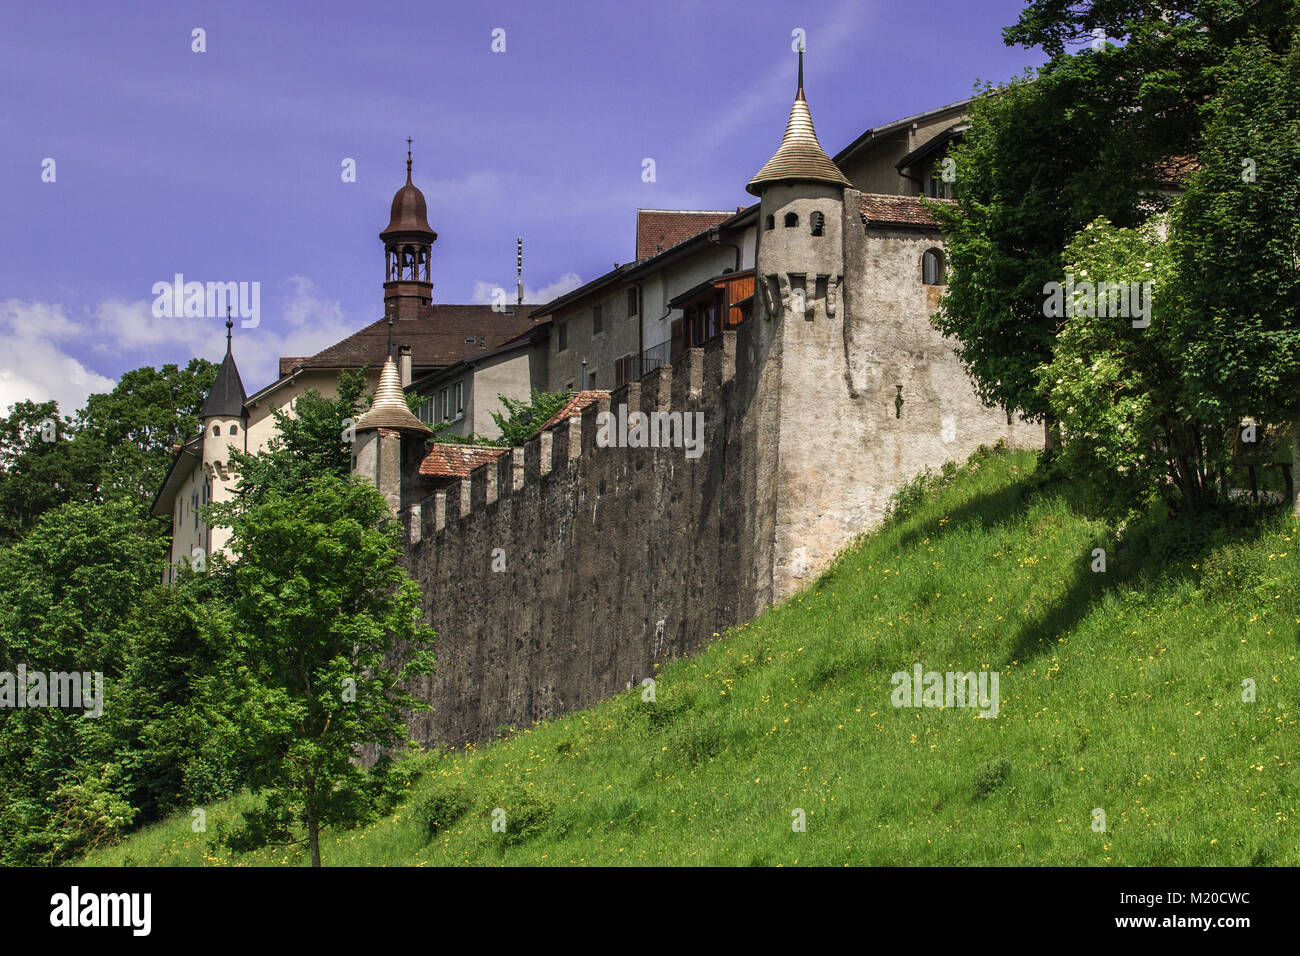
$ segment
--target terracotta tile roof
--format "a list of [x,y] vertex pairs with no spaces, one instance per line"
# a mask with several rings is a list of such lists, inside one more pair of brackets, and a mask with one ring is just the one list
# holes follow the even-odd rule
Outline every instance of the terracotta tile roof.
[[[451,443],[433,443],[430,447],[419,468],[419,475],[435,478],[466,478],[476,468],[485,463],[496,460],[499,456],[511,450],[505,447],[455,444]],[[533,432],[533,436],[573,416],[581,413],[582,409],[602,398],[608,398],[610,392],[603,390],[583,390],[574,395],[567,404]]]
[[[444,305],[434,304],[417,319],[395,321],[393,331],[394,346],[409,345],[412,349],[412,365],[417,368],[443,367],[498,347],[531,328],[533,324],[528,315],[535,305],[511,306],[512,312],[495,312],[490,305]],[[354,334],[308,358],[297,360],[296,364],[311,367],[337,367],[356,368],[366,365],[380,367],[388,356],[388,325],[386,319],[379,319]]]
[[1194,171],[1200,168],[1199,157],[1191,156],[1181,156],[1179,157],[1171,157],[1156,163],[1154,167],[1158,183],[1169,185],[1182,186]]
[[476,467],[494,460],[511,449],[502,447],[452,444],[435,442],[431,446],[419,468],[419,475],[431,477],[454,478],[467,478]]
[[[922,204],[921,197],[904,196],[870,193],[862,193],[861,198],[861,215],[865,224],[876,225],[894,225],[927,227],[937,229],[939,225],[929,210]],[[951,200],[931,200],[931,201],[951,203]]]
[[697,210],[671,210],[637,209],[636,260],[640,261],[649,258],[678,244],[734,216],[737,211]]
[[603,398],[609,398],[610,392],[606,390],[582,390],[575,394],[564,407],[559,410],[537,429],[536,434],[572,417],[580,414],[585,407]]

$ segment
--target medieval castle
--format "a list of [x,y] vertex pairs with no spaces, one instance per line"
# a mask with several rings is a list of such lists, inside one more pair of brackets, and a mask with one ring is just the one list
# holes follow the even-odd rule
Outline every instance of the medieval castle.
[[[922,199],[951,196],[940,172],[947,148],[963,131],[965,101],[867,130],[832,159],[817,141],[804,91],[801,53],[797,91],[780,147],[746,186],[758,202],[736,211],[639,210],[636,259],[547,304],[434,305],[427,202],[407,171],[385,230],[385,317],[312,357],[281,358],[279,379],[250,397],[243,387],[229,346],[202,413],[203,433],[178,450],[153,510],[173,520],[173,562],[223,547],[223,529],[205,527],[197,510],[234,494],[228,449],[260,450],[275,431],[271,413],[310,387],[333,395],[339,370],[368,368],[376,393],[371,407],[357,422],[352,468],[376,484],[406,528],[408,570],[423,588],[427,622],[438,632],[438,669],[419,691],[436,706],[411,726],[417,740],[441,746],[490,739],[497,731],[582,707],[653,674],[656,665],[785,598],[827,566],[838,551],[881,518],[889,494],[910,475],[996,442],[1041,446],[1042,429],[982,405],[948,342],[929,323],[946,279],[942,236]],[[533,388],[575,393],[569,404],[520,449],[429,443],[429,422],[448,421],[452,434],[490,434],[500,396],[526,399]],[[404,398],[423,396],[418,417]]]

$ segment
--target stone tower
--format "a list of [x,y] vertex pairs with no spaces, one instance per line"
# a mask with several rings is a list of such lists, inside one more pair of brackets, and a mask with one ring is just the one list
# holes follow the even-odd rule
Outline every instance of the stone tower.
[[[227,350],[200,413],[203,431],[202,464],[207,501],[220,502],[230,500],[239,476],[231,465],[230,454],[232,449],[244,452],[248,451],[246,427],[248,415],[245,405],[247,397],[232,354],[231,337],[233,321],[227,316]],[[230,528],[211,528],[204,549],[209,554],[221,549],[229,538]]]
[[803,87],[803,55],[800,51],[797,90],[780,148],[747,185],[748,191],[760,198],[760,213],[756,257],[756,336],[764,357],[759,385],[764,422],[760,440],[770,443],[775,467],[758,476],[758,496],[772,508],[772,599],[781,600],[822,563],[822,539],[829,554],[845,543],[824,526],[839,504],[828,499],[844,489],[825,469],[836,458],[852,455],[843,428],[842,380],[836,366],[843,363],[844,333],[845,230],[853,225],[845,210],[845,192],[851,184],[818,143]]
[[417,319],[431,304],[433,285],[431,278],[431,247],[438,237],[428,223],[426,201],[423,194],[412,182],[412,159],[408,148],[406,183],[396,192],[391,205],[390,222],[380,234],[385,250],[386,274],[384,285],[385,314],[399,320]]
[[[355,447],[352,471],[369,479],[386,498],[395,515],[401,506],[404,434],[415,438],[431,436],[432,431],[411,412],[405,400],[398,368],[390,354],[384,365],[371,407],[355,423]],[[422,442],[411,442],[407,454],[414,455],[422,450]]]

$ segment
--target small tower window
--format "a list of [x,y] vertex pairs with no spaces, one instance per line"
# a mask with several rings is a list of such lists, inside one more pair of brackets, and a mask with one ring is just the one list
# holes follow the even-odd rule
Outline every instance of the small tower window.
[[213,435],[218,437],[221,433],[219,425],[213,425]]
[[231,424],[229,428],[229,434],[234,435],[238,434],[238,424]]
[[923,284],[935,286],[946,284],[946,264],[943,252],[933,248],[924,252],[922,262]]
[[811,235],[818,237],[823,236],[824,232],[824,214],[819,211],[813,211],[810,216],[810,221]]
[[793,212],[785,214],[784,221],[785,228],[796,227],[798,224],[798,215]]
[[775,215],[768,215],[766,218],[766,229],[771,230],[775,228]]

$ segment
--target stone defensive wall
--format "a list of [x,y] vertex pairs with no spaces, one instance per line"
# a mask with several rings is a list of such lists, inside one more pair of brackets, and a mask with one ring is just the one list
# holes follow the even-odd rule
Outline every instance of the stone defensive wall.
[[[746,416],[754,388],[736,375],[737,335],[730,331],[603,399],[434,494],[401,509],[407,536],[407,567],[423,589],[427,622],[437,631],[438,670],[415,689],[435,704],[434,712],[415,715],[410,730],[424,745],[451,746],[490,739],[501,729],[580,709],[653,675],[656,663],[696,649],[725,627],[751,618],[771,596],[761,572],[771,561],[771,538],[765,549],[752,495],[760,460]],[[621,413],[702,413],[703,439],[699,448],[671,447],[603,447],[597,442],[601,412]]]

